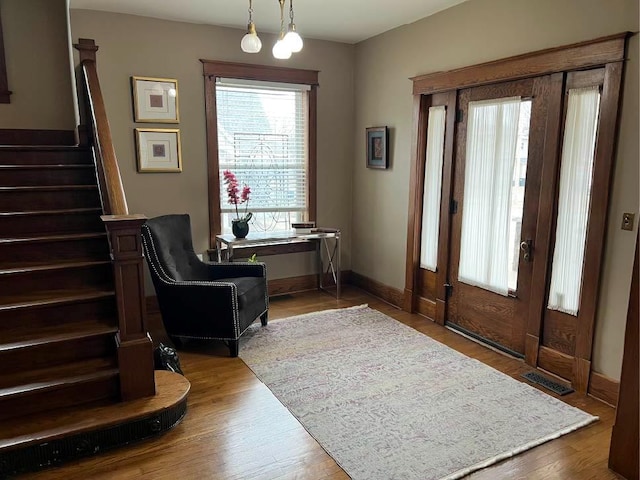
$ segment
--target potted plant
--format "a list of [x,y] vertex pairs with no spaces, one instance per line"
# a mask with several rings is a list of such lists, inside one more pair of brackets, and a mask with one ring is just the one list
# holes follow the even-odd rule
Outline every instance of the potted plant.
[[[240,192],[239,184],[235,175],[229,170],[224,170],[223,175],[227,193],[228,203],[235,205],[236,218],[232,220],[232,232],[236,238],[245,238],[249,231],[249,221],[253,216],[252,212],[248,212],[248,203],[250,199],[251,188],[245,184]],[[241,217],[238,206],[244,204],[244,213]]]

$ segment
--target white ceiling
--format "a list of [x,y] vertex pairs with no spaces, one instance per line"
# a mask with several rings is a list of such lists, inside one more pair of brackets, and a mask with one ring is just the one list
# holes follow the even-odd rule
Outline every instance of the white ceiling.
[[[356,43],[399,26],[413,22],[468,0],[295,0],[293,4],[297,29],[302,37],[336,41],[347,43]],[[96,10],[122,13],[195,23],[242,28],[246,28],[248,17],[248,0],[70,0],[70,8]],[[277,33],[280,27],[278,0],[253,0],[253,19],[258,31]],[[286,1],[285,15],[287,20],[289,1]]]

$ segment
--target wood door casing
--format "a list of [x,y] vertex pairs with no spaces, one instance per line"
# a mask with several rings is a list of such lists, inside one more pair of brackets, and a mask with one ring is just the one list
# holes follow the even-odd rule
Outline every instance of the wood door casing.
[[[572,382],[577,391],[587,392],[592,351],[592,347],[605,233],[614,150],[614,143],[619,104],[619,95],[622,76],[622,63],[609,63],[605,67],[566,73],[563,99],[567,96],[570,89],[594,86],[599,86],[601,91],[600,107],[592,177],[591,196],[584,257],[582,287],[578,315],[572,315],[547,309],[546,304],[551,274],[554,242],[552,237],[550,245],[545,301],[540,327],[538,363],[541,367]],[[563,137],[567,105],[564,104],[559,137]],[[552,226],[555,231],[557,217],[557,194],[553,212]],[[561,143],[558,155],[561,156]]]
[[[536,227],[533,238],[534,254],[528,311],[519,309],[526,320],[525,359],[527,364],[553,373],[570,381],[578,392],[586,393],[588,386],[606,228],[609,196],[617,134],[617,122],[629,31],[615,35],[523,54],[475,65],[413,77],[414,117],[412,168],[411,172],[404,309],[416,312],[419,278],[419,266],[422,177],[415,173],[424,170],[424,157],[419,155],[425,146],[425,106],[435,95],[443,93],[453,97],[451,104],[456,106],[457,94],[467,88],[493,85],[525,78],[532,79],[547,75],[550,80],[543,90],[547,97],[546,134],[542,151],[543,158]],[[550,278],[564,116],[566,85],[588,82],[600,75],[596,70],[604,71],[598,135],[595,158],[590,214],[585,251],[584,280],[578,319],[556,312],[546,313],[548,287]],[[445,295],[445,286],[453,275],[448,269],[453,253],[451,215],[443,213],[441,217],[436,287],[436,320],[440,323],[451,316],[450,302]],[[449,129],[450,115],[447,119],[446,145],[451,145],[448,156],[445,149],[442,191],[442,213],[448,212],[453,190],[445,175],[453,170],[454,161],[453,148],[459,148],[453,128]],[[455,129],[463,128],[463,124],[456,123]],[[427,276],[426,283],[431,288],[431,280]],[[492,315],[488,308],[484,314]]]
[[[540,344],[550,350],[544,350],[542,362],[547,361],[545,365],[547,370],[568,380],[572,381],[574,377],[573,368],[568,366],[567,360],[562,361],[560,356],[555,362],[549,362],[547,356],[554,356],[553,352],[563,355],[574,357],[576,352],[576,345],[578,322],[577,316],[546,308],[548,297],[552,267],[553,253],[555,245],[555,235],[551,235],[549,247],[549,259],[545,285],[545,305],[542,315],[543,315]],[[570,89],[587,87],[597,85],[602,86],[604,82],[605,68],[603,68],[568,73],[565,79],[562,99],[566,98]],[[558,131],[558,137],[562,140],[564,133],[568,102],[562,102],[562,119]],[[552,208],[552,231],[555,227],[558,215],[557,206],[557,192],[560,185],[556,186],[554,197],[555,201]],[[562,141],[560,141],[557,155],[558,159],[555,166],[556,170],[556,183],[561,168],[560,159],[562,148]]]
[[458,124],[456,147],[453,197],[459,207],[452,220],[451,253],[449,268],[449,283],[454,287],[450,300],[448,322],[480,337],[512,353],[525,355],[525,338],[531,289],[531,277],[534,263],[547,260],[543,255],[539,259],[534,245],[531,261],[525,261],[520,254],[517,291],[507,297],[458,281],[462,217],[465,207],[464,190],[468,105],[472,101],[518,96],[532,99],[528,155],[521,239],[534,239],[536,228],[545,136],[547,100],[546,93],[550,77],[542,77],[462,90],[459,95],[459,107],[462,112],[463,121]]
[[[449,203],[452,184],[452,159],[454,144],[455,116],[457,96],[455,90],[428,96],[416,96],[415,125],[418,139],[412,171],[415,177],[410,189],[410,218],[415,218],[415,222],[410,222],[407,243],[406,285],[411,285],[411,289],[405,287],[405,298],[413,299],[414,304],[405,310],[416,311],[443,325],[446,317],[446,296],[445,285],[448,280],[448,266],[450,226]],[[420,247],[423,191],[426,162],[426,150],[429,108],[435,106],[444,106],[446,110],[442,176],[439,234],[438,235],[438,256],[436,273],[420,267]]]

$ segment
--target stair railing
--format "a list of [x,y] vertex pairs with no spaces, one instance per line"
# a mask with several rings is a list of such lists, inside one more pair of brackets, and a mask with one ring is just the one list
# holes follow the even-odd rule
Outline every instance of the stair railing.
[[80,144],[88,144],[93,153],[103,210],[102,218],[109,238],[113,268],[119,327],[116,337],[120,375],[120,390],[122,401],[155,395],[153,345],[146,326],[146,305],[145,301],[143,261],[141,242],[141,226],[147,220],[144,215],[129,214],[125,195],[96,67],[96,52],[98,48],[93,39],[80,39],[74,46],[79,52],[80,62],[78,73],[84,87],[84,98],[79,99],[85,108],[84,126],[79,127]]

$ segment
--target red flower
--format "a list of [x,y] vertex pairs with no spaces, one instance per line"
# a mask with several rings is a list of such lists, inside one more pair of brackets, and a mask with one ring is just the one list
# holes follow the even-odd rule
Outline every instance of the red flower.
[[249,197],[251,190],[249,186],[245,185],[244,185],[241,196],[241,203],[248,202],[250,198]]
[[[223,171],[224,182],[226,186],[227,195],[229,204],[235,205],[236,213],[236,219],[247,221],[252,217],[252,213],[247,213],[248,203],[250,198],[251,188],[245,184],[240,195],[239,185],[236,176],[229,170]],[[240,218],[237,205],[245,203],[245,215]]]

